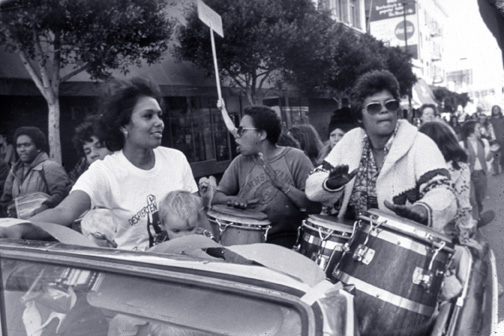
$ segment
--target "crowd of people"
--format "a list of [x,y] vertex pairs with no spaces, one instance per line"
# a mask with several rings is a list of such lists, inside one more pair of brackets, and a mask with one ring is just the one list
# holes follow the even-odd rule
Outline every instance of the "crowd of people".
[[[33,202],[28,216],[33,221],[51,222],[69,226],[81,217],[81,231],[93,239],[99,238],[105,246],[144,250],[150,247],[160,232],[170,232],[159,218],[160,200],[166,199],[168,193],[178,190],[203,196],[202,210],[206,210],[214,204],[226,204],[231,207],[265,213],[272,224],[266,241],[290,248],[294,246],[302,220],[310,214],[320,213],[353,220],[373,207],[388,211],[442,231],[450,223],[460,223],[457,227],[464,237],[478,225],[485,225],[495,217],[494,211],[484,211],[488,173],[500,174],[502,170],[504,125],[504,118],[499,106],[493,106],[490,118],[476,112],[461,124],[456,114],[448,121],[441,119],[436,105],[426,104],[419,108],[420,123],[419,128],[399,118],[400,102],[398,81],[388,71],[372,71],[360,77],[352,91],[351,100],[344,99],[344,104],[330,116],[325,145],[314,126],[308,124],[300,125],[284,130],[277,114],[266,106],[252,106],[245,108],[238,128],[232,130],[240,153],[231,163],[218,183],[212,178],[216,187],[199,190],[184,154],[177,150],[160,146],[164,127],[162,116],[164,106],[159,88],[149,80],[142,78],[112,82],[103,97],[100,112],[88,118],[76,128],[73,143],[81,158],[68,175],[60,164],[48,159],[46,136],[37,127],[19,127],[13,137],[14,146],[9,144],[4,132],[0,132],[0,203],[3,216],[20,217],[16,205]],[[46,234],[30,223],[2,229],[0,235],[8,237],[41,238]],[[45,195],[36,203],[27,196],[35,193]],[[223,102],[217,106],[225,110]],[[197,219],[183,219],[188,223]],[[172,218],[169,222],[181,222]]]
[[[212,237],[215,232],[206,215],[207,209],[219,204],[234,209],[264,214],[270,224],[265,241],[291,249],[295,247],[303,220],[314,213],[354,221],[372,208],[417,222],[444,234],[456,243],[473,245],[476,230],[494,219],[495,213],[484,206],[489,173],[496,175],[502,173],[504,142],[504,118],[498,105],[493,107],[490,118],[478,113],[461,123],[455,115],[448,121],[441,119],[435,105],[425,105],[420,108],[420,126],[399,117],[400,106],[399,83],[389,71],[375,70],[362,75],[353,87],[351,98],[329,118],[326,145],[312,125],[298,125],[284,131],[278,113],[266,106],[250,106],[245,108],[238,127],[230,130],[235,139],[240,154],[234,158],[219,181],[205,178],[197,185],[185,154],[178,150],[162,146],[164,102],[159,89],[152,81],[138,76],[129,80],[114,80],[103,94],[100,110],[77,127],[73,141],[81,159],[68,175],[61,165],[49,159],[45,134],[37,127],[25,126],[15,130],[12,146],[8,144],[4,133],[0,133],[0,205],[4,216],[30,219],[20,224],[0,228],[0,238],[48,239],[49,234],[37,226],[36,222],[49,222],[69,227],[79,220],[81,232],[100,246],[143,251],[185,235],[200,234]],[[22,217],[21,204],[31,204]],[[217,104],[225,116],[225,105],[221,102]],[[44,196],[33,201],[33,194]]]

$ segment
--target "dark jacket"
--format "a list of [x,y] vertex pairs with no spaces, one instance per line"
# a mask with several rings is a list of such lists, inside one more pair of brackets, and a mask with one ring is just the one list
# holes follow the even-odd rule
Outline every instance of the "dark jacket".
[[30,165],[28,171],[23,178],[23,163],[19,160],[14,164],[7,177],[2,195],[0,199],[0,204],[4,210],[16,197],[26,195],[35,192],[44,192],[50,196],[44,203],[47,207],[52,208],[59,204],[68,194],[70,184],[68,176],[61,165],[53,161],[49,160],[48,156],[45,152],[41,152]]

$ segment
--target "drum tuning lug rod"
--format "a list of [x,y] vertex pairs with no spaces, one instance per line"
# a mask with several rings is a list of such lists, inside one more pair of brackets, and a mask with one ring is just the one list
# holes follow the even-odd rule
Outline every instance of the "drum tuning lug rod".
[[432,275],[428,274],[426,275],[424,275],[423,278],[421,282],[421,286],[425,289],[429,289],[431,285],[432,281]]

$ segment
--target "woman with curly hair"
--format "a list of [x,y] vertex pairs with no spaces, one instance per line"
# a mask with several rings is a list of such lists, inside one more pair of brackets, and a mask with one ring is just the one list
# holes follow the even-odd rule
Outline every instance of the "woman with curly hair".
[[457,208],[455,196],[450,187],[450,178],[444,158],[434,142],[407,121],[397,119],[400,106],[399,85],[397,79],[387,70],[375,70],[362,75],[356,82],[352,92],[352,108],[361,126],[346,133],[325,159],[323,164],[310,175],[306,183],[306,194],[310,200],[322,202],[325,207],[333,205],[337,217],[356,220],[361,213],[366,213],[368,209],[375,208],[417,221],[441,231],[445,224],[454,217]]
[[[38,221],[69,225],[88,209],[97,209],[89,212],[81,222],[84,231],[86,217],[99,215],[102,221],[90,221],[90,223],[99,223],[102,227],[96,235],[107,231],[108,235],[102,238],[121,249],[144,250],[150,246],[156,233],[160,230],[158,210],[158,202],[169,192],[175,190],[198,191],[190,166],[184,154],[178,150],[160,146],[164,129],[163,114],[163,99],[157,86],[145,78],[136,77],[130,80],[114,81],[102,104],[98,130],[98,138],[113,153],[102,160],[94,162],[84,174],[79,178],[66,199],[57,207],[41,213],[30,219],[33,223]],[[0,230],[0,237],[39,238],[45,234],[30,224],[20,224]]]

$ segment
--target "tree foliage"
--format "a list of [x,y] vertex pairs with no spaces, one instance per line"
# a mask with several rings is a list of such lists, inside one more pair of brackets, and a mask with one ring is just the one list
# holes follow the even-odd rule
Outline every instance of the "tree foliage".
[[433,93],[437,101],[442,102],[442,110],[448,112],[452,113],[456,111],[458,105],[465,107],[471,100],[467,93],[459,93],[453,92],[444,87],[433,87]]
[[417,80],[412,70],[409,55],[397,47],[387,47],[380,41],[368,34],[360,34],[340,23],[334,23],[326,34],[326,42],[324,59],[313,61],[325,64],[322,70],[309,73],[305,71],[298,71],[303,68],[292,68],[296,83],[308,90],[315,87],[321,90],[330,89],[334,95],[341,97],[348,95],[355,82],[360,75],[372,70],[387,69],[395,75],[399,82],[402,95],[405,95]]
[[[322,43],[322,22],[327,21],[315,8],[311,0],[207,0],[206,3],[222,17],[225,38],[216,37],[216,47],[220,72],[223,77],[230,79],[231,83],[247,96],[251,105],[260,102],[262,89],[269,87],[281,88],[285,81],[283,70],[307,57],[312,58],[311,53],[317,53]],[[185,13],[187,24],[178,31],[180,45],[175,54],[181,59],[189,61],[213,74],[213,68],[209,28],[198,19],[195,6],[190,6]]]
[[[216,37],[216,46],[220,71],[223,77],[231,79],[231,83],[242,90],[252,104],[260,102],[260,90],[267,86],[279,89],[290,83],[306,93],[313,94],[330,91],[332,95],[341,96],[347,95],[355,81],[361,74],[374,69],[388,69],[399,79],[403,95],[410,89],[416,80],[411,67],[409,56],[398,48],[390,48],[370,35],[357,33],[343,24],[335,23],[327,13],[315,9],[312,0],[207,0],[206,3],[222,16],[225,38]],[[213,73],[213,68],[209,28],[199,21],[195,7],[187,8],[186,14],[187,24],[178,31],[180,45],[175,52],[177,56]]]
[[149,64],[159,60],[168,47],[168,43],[174,28],[174,22],[168,16],[168,0],[18,0],[9,2],[0,9],[0,44],[4,45],[7,51],[17,53],[35,84],[48,103],[49,113],[49,140],[51,157],[61,163],[61,152],[59,136],[59,89],[62,82],[83,71],[87,71],[93,79],[107,79],[116,68],[125,74],[130,65],[139,65],[143,59]]

